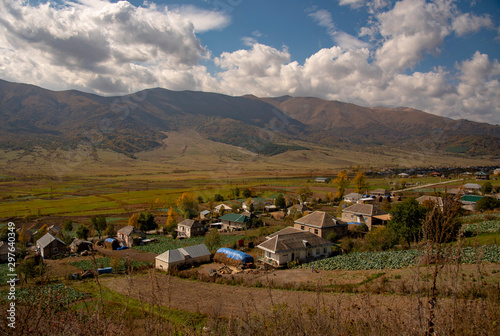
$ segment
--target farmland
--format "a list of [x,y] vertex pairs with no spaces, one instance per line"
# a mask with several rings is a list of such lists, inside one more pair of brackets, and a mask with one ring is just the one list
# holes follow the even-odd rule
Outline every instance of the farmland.
[[116,262],[112,262],[111,258],[107,257],[103,258],[97,258],[95,261],[91,260],[83,260],[70,263],[70,265],[74,266],[82,270],[92,270],[98,268],[110,267],[114,267],[113,272],[125,271],[129,267],[137,269],[138,268],[146,268],[151,266],[151,263],[146,262],[130,261],[130,265],[127,265],[127,261],[124,259],[116,259]]
[[[138,246],[134,246],[133,248],[141,251],[154,253],[159,254],[166,252],[166,251],[183,247],[195,245],[203,243],[205,238],[200,236],[201,237],[196,237],[178,240],[163,236],[156,235],[152,235],[149,237],[158,239],[160,241],[157,243],[151,243],[146,245]],[[239,240],[245,237],[238,235],[221,235],[221,246],[225,246],[234,244]]]
[[[312,267],[323,270],[362,270],[385,269],[399,269],[411,266],[417,266],[422,262],[421,258],[425,252],[417,250],[404,250],[400,251],[368,252],[356,252],[345,255],[341,255],[312,262],[301,265],[300,268],[308,268]],[[483,246],[476,249],[472,247],[466,247],[461,250],[460,261],[465,264],[479,261],[490,263],[500,263],[500,245],[492,245],[490,246]]]

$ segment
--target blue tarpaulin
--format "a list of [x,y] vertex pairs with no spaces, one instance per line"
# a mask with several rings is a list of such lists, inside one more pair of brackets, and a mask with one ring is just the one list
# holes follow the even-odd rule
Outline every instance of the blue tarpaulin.
[[239,251],[227,248],[219,248],[216,253],[222,253],[226,255],[229,258],[236,260],[240,260],[245,263],[252,263],[254,262],[254,258],[250,255],[246,253]]

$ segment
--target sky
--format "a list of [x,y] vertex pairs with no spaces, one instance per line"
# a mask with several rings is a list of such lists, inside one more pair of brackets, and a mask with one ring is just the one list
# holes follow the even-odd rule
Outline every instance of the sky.
[[53,90],[75,89],[107,96],[126,94],[149,88],[160,87],[172,90],[189,90],[215,92],[238,96],[252,94],[260,97],[293,96],[311,96],[369,106],[405,106],[452,118],[500,124],[500,0],[329,0],[325,1],[303,0],[151,0],[147,1],[69,0],[0,0],[0,78],[7,81],[29,83]]

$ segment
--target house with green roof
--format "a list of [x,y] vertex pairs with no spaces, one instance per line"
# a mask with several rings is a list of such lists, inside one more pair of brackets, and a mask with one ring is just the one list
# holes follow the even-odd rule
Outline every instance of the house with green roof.
[[226,213],[226,214],[220,217],[219,218],[222,224],[222,230],[229,231],[236,231],[243,230],[247,228],[247,225],[250,221],[250,217],[247,216],[242,214],[228,213]]

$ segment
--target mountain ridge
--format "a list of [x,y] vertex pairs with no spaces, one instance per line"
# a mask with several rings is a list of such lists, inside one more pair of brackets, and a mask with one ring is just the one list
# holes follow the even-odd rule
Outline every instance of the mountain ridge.
[[193,91],[175,91],[159,88],[143,90],[136,93],[122,96],[105,97],[76,90],[52,91],[31,85],[0,80],[0,149],[20,149],[41,146],[49,149],[72,148],[85,141],[97,148],[109,149],[128,155],[160,147],[168,131],[191,130],[197,132],[207,139],[244,148],[259,154],[273,155],[292,150],[303,150],[308,148],[308,144],[335,147],[351,147],[390,146],[415,150],[424,150],[432,144],[434,149],[471,156],[484,155],[500,156],[500,127],[466,120],[454,120],[407,107],[365,107],[338,101],[330,101],[314,97],[295,97],[287,96],[264,98],[248,95],[236,97],[216,93]]

